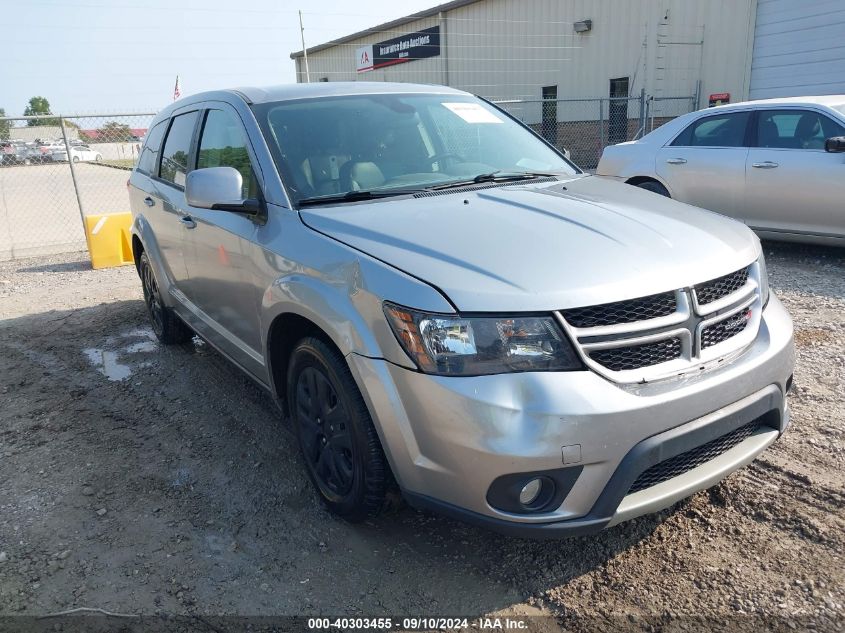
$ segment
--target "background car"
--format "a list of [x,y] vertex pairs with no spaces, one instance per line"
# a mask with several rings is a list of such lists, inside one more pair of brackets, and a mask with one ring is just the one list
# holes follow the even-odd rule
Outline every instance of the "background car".
[[11,165],[26,165],[35,164],[43,162],[43,156],[39,149],[35,143],[27,143],[20,141],[5,141],[0,144],[0,165],[6,166]]
[[[74,162],[88,162],[93,161],[98,162],[102,162],[102,155],[98,152],[85,145],[70,146],[71,160]],[[62,147],[52,153],[52,160],[57,161],[68,161],[68,156],[67,149]]]
[[606,147],[596,173],[742,220],[764,238],[795,241],[807,241],[845,245],[845,143],[827,142],[831,138],[845,137],[845,95],[753,101],[706,109],[677,118],[639,140]]

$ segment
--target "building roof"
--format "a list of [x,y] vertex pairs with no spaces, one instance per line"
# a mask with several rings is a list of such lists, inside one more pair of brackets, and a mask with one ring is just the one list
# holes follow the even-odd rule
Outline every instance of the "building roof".
[[[364,37],[393,29],[423,18],[434,16],[441,12],[447,11],[478,2],[482,0],[453,0],[423,11],[388,22],[318,45],[305,49],[310,54]],[[292,60],[303,56],[303,51],[299,50],[290,54]]]

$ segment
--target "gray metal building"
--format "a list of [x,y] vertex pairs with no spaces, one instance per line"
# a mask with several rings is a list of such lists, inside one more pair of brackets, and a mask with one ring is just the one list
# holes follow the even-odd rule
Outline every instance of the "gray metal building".
[[[456,0],[422,12],[307,49],[308,74],[311,81],[365,80],[372,81],[404,81],[445,84],[495,99],[529,99],[636,95],[643,91],[652,96],[672,96],[718,93],[745,96],[748,92],[755,0],[498,0]],[[298,81],[306,81],[306,64],[302,50],[291,55],[296,63]],[[408,40],[420,34],[436,35],[437,41],[419,47]]]
[[845,0],[758,0],[752,57],[750,95],[752,99],[776,97],[827,94],[845,94]]
[[[706,107],[710,93],[729,93],[731,101],[802,94],[845,93],[845,41],[840,34],[845,21],[845,0],[554,0],[457,0],[307,49],[308,72],[311,81],[367,80],[372,81],[403,81],[446,84],[493,99],[533,99],[637,95],[642,91],[654,97],[696,95],[695,106]],[[306,59],[300,50],[290,55],[295,61],[298,81],[306,81]]]

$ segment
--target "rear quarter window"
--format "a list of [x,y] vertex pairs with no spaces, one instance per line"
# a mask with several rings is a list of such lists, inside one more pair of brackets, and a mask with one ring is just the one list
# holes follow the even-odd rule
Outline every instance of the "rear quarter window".
[[173,117],[161,154],[159,177],[180,187],[184,187],[187,173],[192,140],[199,112],[194,111]]
[[674,146],[697,147],[743,147],[745,143],[746,129],[750,112],[732,112],[708,116],[698,119],[689,125],[670,145]]
[[162,139],[168,124],[169,118],[155,125],[148,133],[138,161],[137,170],[148,175],[154,174]]

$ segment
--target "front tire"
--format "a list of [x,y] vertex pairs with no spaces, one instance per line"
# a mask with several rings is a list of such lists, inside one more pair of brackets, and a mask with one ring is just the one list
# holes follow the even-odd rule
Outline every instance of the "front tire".
[[153,330],[160,342],[167,345],[184,343],[191,339],[193,334],[186,324],[179,319],[162,301],[158,284],[146,253],[140,254],[138,270],[141,278],[145,303]]
[[332,512],[350,522],[359,522],[379,514],[385,506],[390,473],[380,442],[363,398],[342,355],[320,338],[308,337],[299,342],[292,352],[289,363],[287,393],[293,425],[309,477],[325,503]]
[[669,192],[661,183],[652,180],[648,180],[637,184],[636,186],[645,190],[653,192],[668,198],[672,198]]

